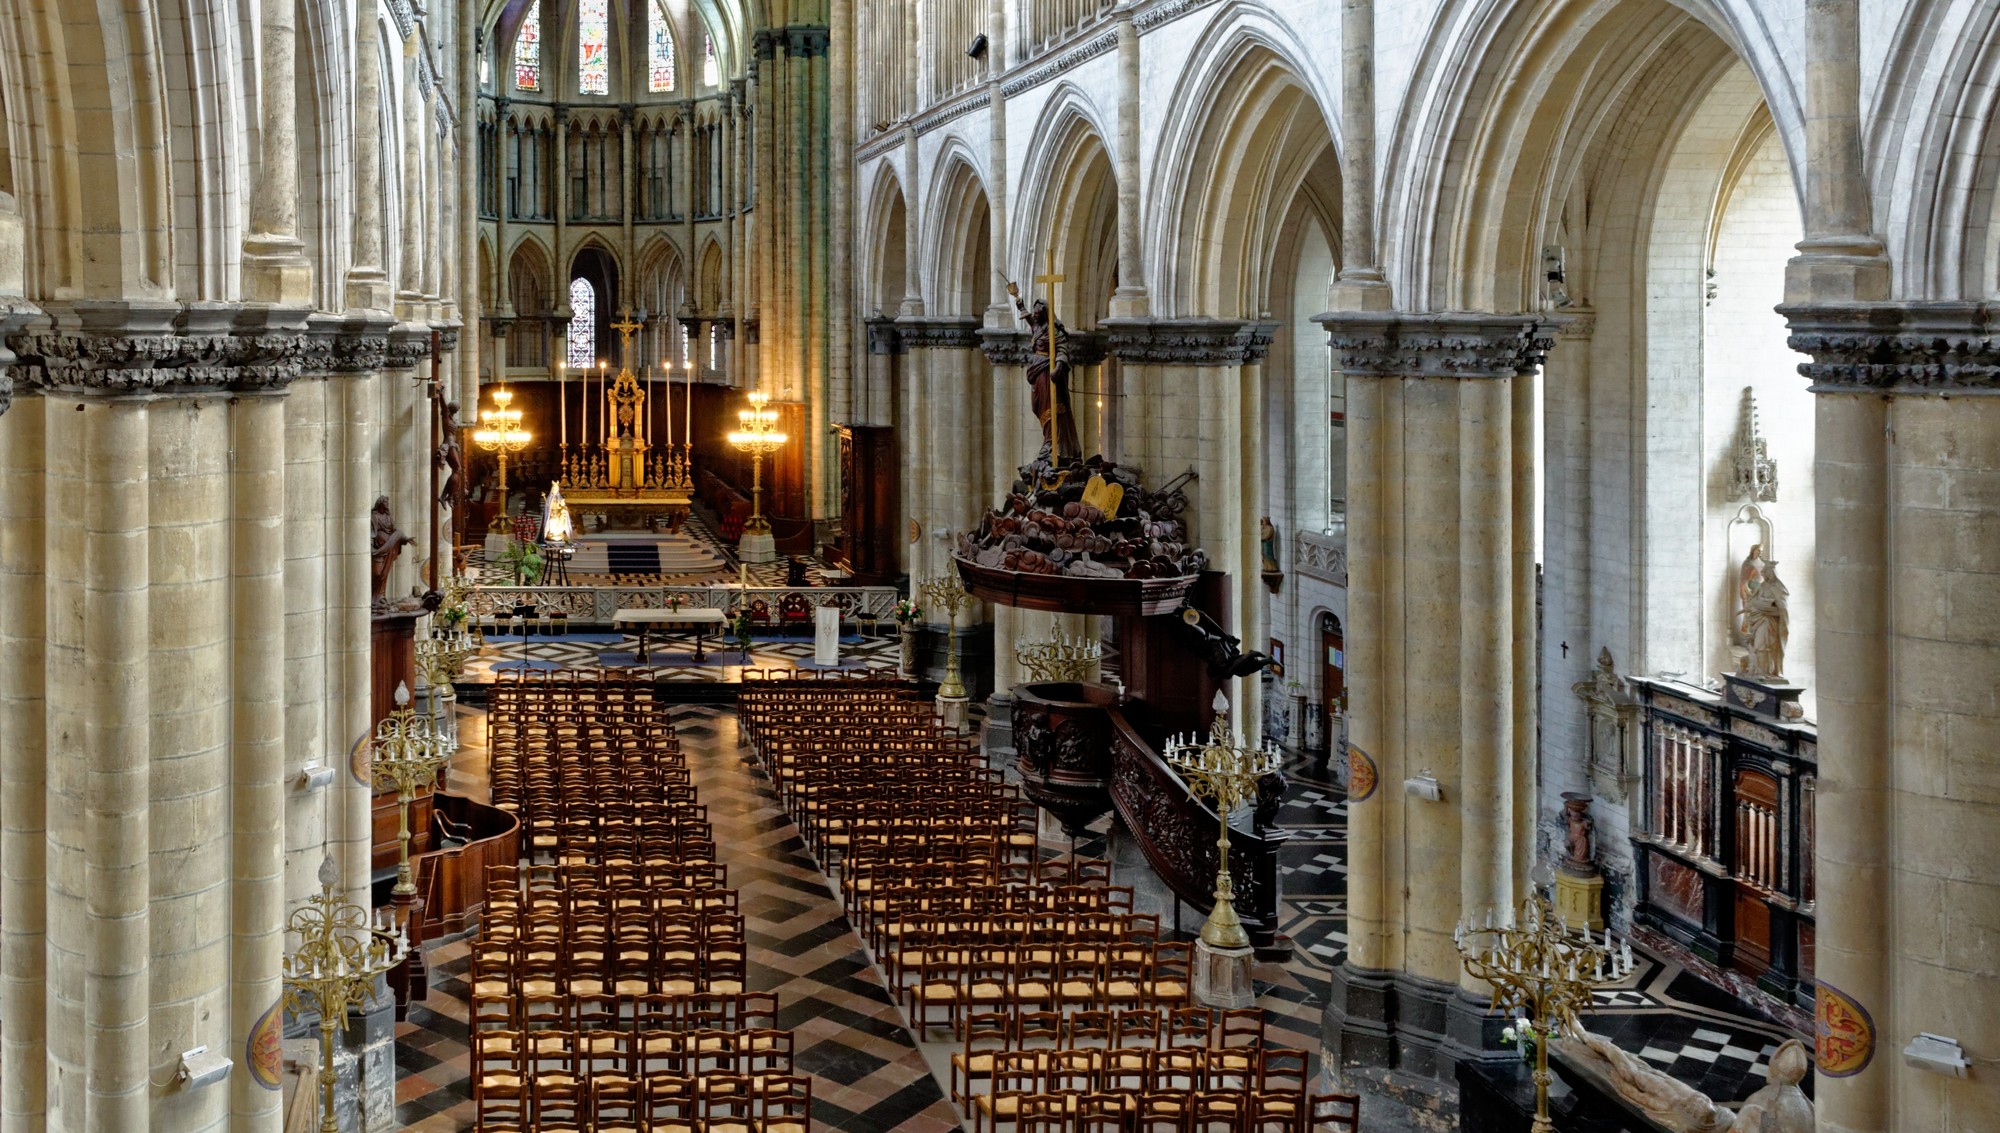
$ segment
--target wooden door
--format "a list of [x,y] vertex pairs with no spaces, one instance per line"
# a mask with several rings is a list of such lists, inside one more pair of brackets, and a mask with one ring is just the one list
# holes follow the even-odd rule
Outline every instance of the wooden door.
[[1734,783],[1734,833],[1731,872],[1735,882],[1735,955],[1738,967],[1753,975],[1761,974],[1771,966],[1773,950],[1773,924],[1768,897],[1781,889],[1778,789],[1777,779],[1762,770],[1738,769]]
[[1332,727],[1332,721],[1344,695],[1344,638],[1339,620],[1330,613],[1323,613],[1320,618],[1320,632],[1322,640],[1322,704],[1326,712],[1330,732]]

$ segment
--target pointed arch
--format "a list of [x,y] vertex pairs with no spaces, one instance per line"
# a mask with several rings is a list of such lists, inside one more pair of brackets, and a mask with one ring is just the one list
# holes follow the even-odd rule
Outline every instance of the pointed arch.
[[699,310],[706,315],[711,315],[720,310],[723,298],[722,280],[723,268],[723,254],[719,240],[711,234],[703,243],[699,261],[697,294]]
[[1302,63],[1301,47],[1261,9],[1239,2],[1226,9],[1182,79],[1163,135],[1174,140],[1153,169],[1152,209],[1161,222],[1147,226],[1156,241],[1149,250],[1155,310],[1163,315],[1253,317],[1270,308],[1269,287],[1279,235],[1300,195],[1338,254],[1340,170],[1324,92],[1313,88],[1315,69]]
[[983,311],[990,296],[991,268],[990,205],[984,183],[964,146],[954,143],[938,163],[933,183],[927,193],[928,213],[935,221],[928,239],[927,272],[930,278],[933,301],[929,309],[937,315],[975,315]]
[[1024,294],[1028,279],[1045,272],[1048,253],[1053,250],[1058,273],[1068,277],[1067,297],[1059,303],[1058,317],[1074,328],[1090,327],[1106,316],[1117,278],[1116,234],[1117,196],[1115,176],[1101,113],[1076,85],[1064,82],[1052,96],[1031,136],[1035,139],[1025,159],[1021,184],[1036,188],[1023,198],[1011,233],[1008,271],[1022,277]]
[[894,316],[910,288],[908,265],[908,203],[899,174],[893,162],[885,160],[879,163],[868,195],[863,227],[863,283],[860,292],[865,310]]

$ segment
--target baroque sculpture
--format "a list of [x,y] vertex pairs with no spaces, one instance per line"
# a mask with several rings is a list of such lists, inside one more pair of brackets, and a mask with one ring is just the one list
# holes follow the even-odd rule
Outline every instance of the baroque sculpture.
[[457,402],[444,401],[440,409],[442,438],[434,453],[434,460],[437,465],[447,470],[447,476],[441,488],[438,500],[440,505],[456,511],[462,471],[462,455],[458,417],[461,408]]
[[1789,634],[1788,588],[1777,578],[1775,561],[1767,561],[1763,556],[1763,544],[1752,546],[1739,572],[1736,620],[1738,645],[1743,654],[1739,675],[1759,680],[1782,682],[1785,650]]
[[1020,314],[1031,330],[1032,340],[1026,375],[1032,394],[1032,406],[1040,425],[1043,439],[1038,462],[1054,467],[1064,467],[1082,458],[1075,417],[1071,407],[1069,386],[1072,364],[1068,347],[1068,332],[1060,320],[1054,317],[1046,299],[1037,299],[1030,308],[1022,302],[1017,284],[1009,282],[1006,288]]
[[379,613],[387,608],[386,589],[389,574],[403,547],[416,541],[412,537],[397,527],[391,511],[388,496],[378,496],[371,513],[372,608]]

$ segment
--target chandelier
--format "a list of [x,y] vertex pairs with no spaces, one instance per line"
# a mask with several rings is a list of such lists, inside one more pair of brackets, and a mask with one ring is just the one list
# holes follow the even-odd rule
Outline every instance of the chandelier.
[[733,446],[751,454],[753,462],[753,513],[744,526],[745,533],[755,535],[769,534],[770,526],[761,511],[761,465],[763,458],[773,453],[788,441],[786,434],[778,429],[779,413],[775,410],[767,408],[769,395],[761,391],[752,391],[748,396],[749,407],[738,412],[740,428],[728,434],[727,440]]

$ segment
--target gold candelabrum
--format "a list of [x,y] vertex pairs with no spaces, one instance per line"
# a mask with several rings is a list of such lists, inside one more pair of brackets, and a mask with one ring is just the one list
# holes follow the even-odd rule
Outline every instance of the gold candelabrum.
[[1517,916],[1486,911],[1481,922],[1472,926],[1461,920],[1453,935],[1466,972],[1492,986],[1491,1010],[1526,1014],[1536,1050],[1535,1081],[1537,1104],[1533,1133],[1550,1133],[1554,1128],[1548,1112],[1547,1091],[1552,1081],[1546,1054],[1551,1036],[1575,1028],[1578,1013],[1590,1006],[1593,989],[1620,981],[1630,974],[1634,965],[1629,940],[1615,945],[1608,927],[1599,943],[1583,925],[1573,931],[1557,916],[1549,900],[1537,893],[1524,900]]
[[416,662],[427,683],[441,701],[455,701],[455,682],[461,674],[465,660],[477,647],[463,623],[455,627],[447,627],[436,623],[435,617],[429,636],[416,642]]
[[963,700],[969,695],[962,679],[959,642],[955,631],[958,614],[971,605],[974,599],[963,587],[954,570],[943,575],[928,579],[923,585],[926,601],[945,612],[947,616],[947,663],[945,675],[939,686],[938,695],[940,699]]
[[297,937],[300,945],[283,957],[282,976],[286,1009],[295,1015],[304,1015],[308,998],[319,1012],[321,1057],[319,1080],[322,1096],[321,1133],[339,1133],[335,1113],[335,1074],[333,1060],[335,1036],[349,1009],[374,999],[378,977],[404,961],[410,951],[406,926],[391,926],[386,909],[373,918],[368,909],[344,901],[338,891],[339,872],[331,856],[324,859],[319,871],[320,892],[292,914],[286,930]]
[[489,532],[502,533],[508,530],[507,502],[508,496],[508,458],[524,450],[532,440],[532,434],[522,428],[522,411],[511,407],[513,393],[503,385],[494,389],[491,395],[494,408],[482,411],[480,417],[482,427],[474,432],[473,441],[482,450],[497,454],[499,506],[489,526]]
[[763,459],[784,445],[788,438],[777,426],[779,418],[778,411],[767,408],[769,395],[761,391],[753,391],[748,394],[749,407],[738,412],[740,429],[730,432],[727,439],[731,445],[750,454],[753,462],[753,512],[744,525],[744,533],[759,535],[770,533],[770,524],[761,511],[761,466]]
[[460,631],[468,634],[468,642],[474,650],[484,645],[483,633],[477,617],[472,613],[471,598],[477,587],[476,579],[468,566],[463,572],[454,573],[445,577],[441,587],[443,598],[440,604],[440,611],[464,610],[464,617],[459,627]]
[[1218,707],[1209,737],[1205,743],[1192,736],[1176,736],[1167,743],[1165,757],[1196,798],[1207,799],[1216,811],[1219,827],[1217,843],[1218,863],[1214,905],[1200,933],[1201,940],[1214,950],[1236,950],[1250,947],[1250,940],[1235,909],[1233,879],[1229,868],[1230,816],[1244,804],[1256,799],[1260,780],[1279,769],[1281,757],[1275,750],[1243,746],[1235,741],[1226,707]]
[[1048,640],[1032,642],[1017,638],[1015,649],[1017,659],[1037,682],[1061,681],[1079,682],[1088,680],[1097,673],[1102,662],[1103,650],[1101,642],[1055,634]]
[[395,788],[398,794],[399,818],[399,858],[396,884],[393,891],[400,902],[407,903],[416,893],[409,852],[410,840],[409,811],[418,791],[435,783],[439,769],[452,758],[454,745],[438,733],[429,716],[419,717],[411,706],[408,686],[399,683],[395,699],[397,707],[378,723],[373,739],[372,772],[375,785],[380,789]]

